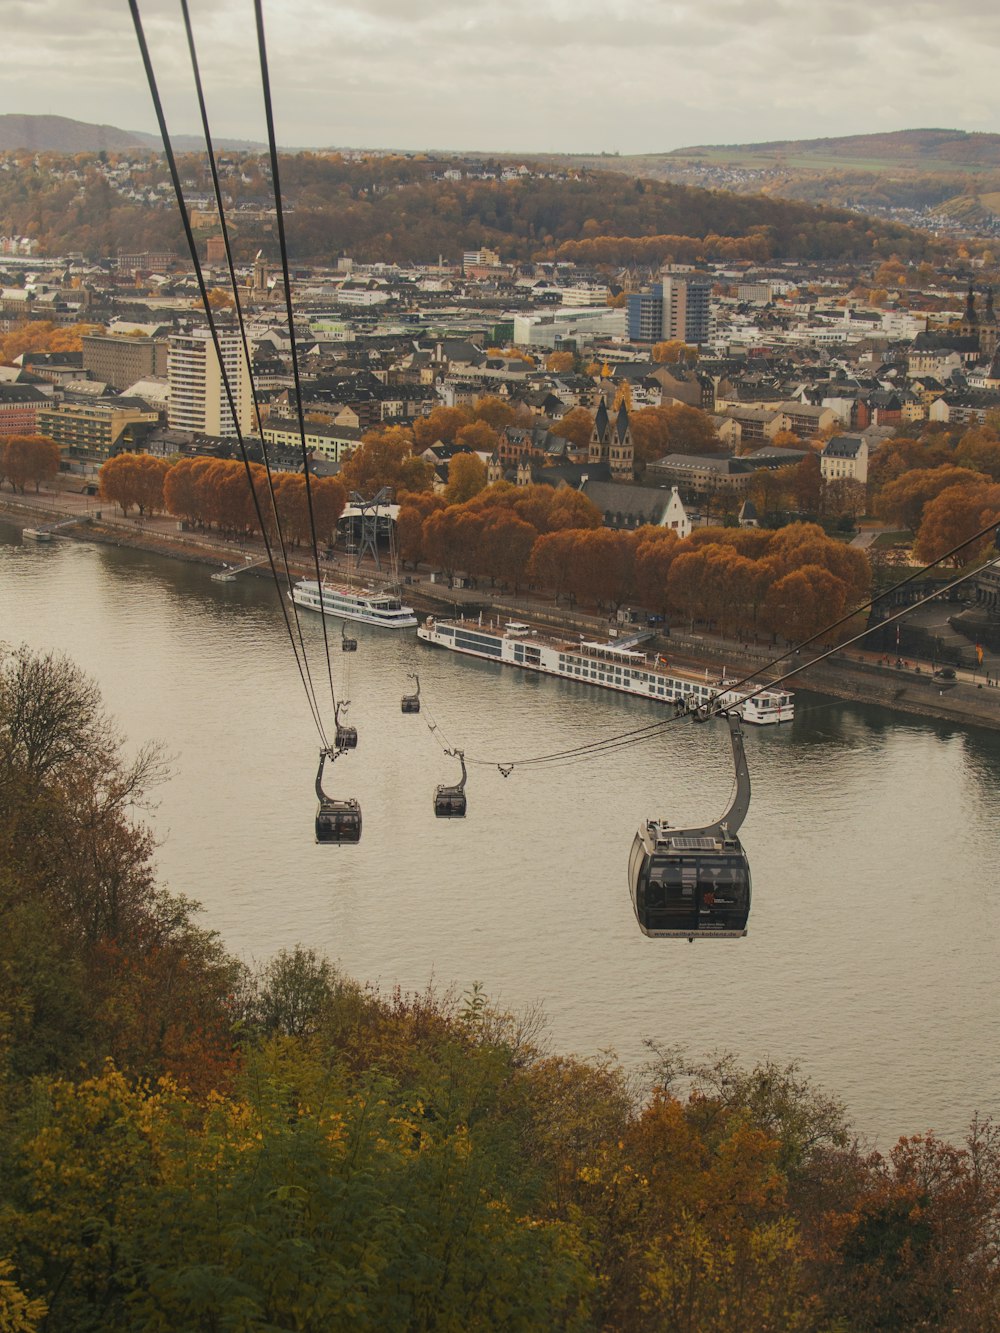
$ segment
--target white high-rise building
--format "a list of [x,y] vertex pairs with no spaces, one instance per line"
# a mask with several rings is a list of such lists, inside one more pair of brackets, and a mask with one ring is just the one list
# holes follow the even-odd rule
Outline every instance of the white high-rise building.
[[[234,436],[239,433],[230,408],[224,381],[210,331],[206,329],[196,329],[189,333],[172,335],[170,339],[168,365],[169,395],[168,420],[170,428],[218,436]],[[238,334],[219,333],[219,344],[241,433],[249,433],[253,427],[253,405],[250,372],[243,350],[242,340]]]

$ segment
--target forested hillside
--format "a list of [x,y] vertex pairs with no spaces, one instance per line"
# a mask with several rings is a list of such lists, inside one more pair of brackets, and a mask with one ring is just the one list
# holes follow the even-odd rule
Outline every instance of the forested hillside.
[[[346,252],[363,261],[431,262],[484,246],[497,248],[505,259],[558,258],[614,264],[682,259],[764,259],[776,257],[863,261],[891,253],[922,259],[936,244],[922,233],[843,212],[776,200],[621,177],[610,172],[538,170],[504,180],[499,163],[393,156],[347,160],[336,154],[303,153],[288,157],[281,170],[293,259],[327,262]],[[14,154],[0,160],[0,233],[37,237],[47,254],[79,249],[92,256],[113,254],[117,249],[184,248],[161,160],[126,161]],[[266,164],[253,155],[230,164],[223,184],[233,209],[231,221],[244,258],[260,246],[275,250]],[[203,198],[211,192],[210,174],[199,158],[187,157],[180,162],[189,194]],[[218,230],[207,215],[195,219],[203,235]],[[445,179],[446,170],[463,172],[462,179]]]

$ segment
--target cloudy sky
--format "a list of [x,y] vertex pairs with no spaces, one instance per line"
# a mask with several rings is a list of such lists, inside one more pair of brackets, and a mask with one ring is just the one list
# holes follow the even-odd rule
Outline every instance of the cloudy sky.
[[[264,0],[277,136],[283,145],[554,151],[649,152],[687,145],[812,137],[931,126],[1000,131],[1000,6],[988,0],[743,0],[501,0]],[[126,0],[0,0],[0,34],[4,50],[0,113],[59,114],[127,129],[156,131]],[[252,0],[189,0],[215,137],[264,138]],[[178,0],[139,0],[173,133],[195,133],[197,121]]]

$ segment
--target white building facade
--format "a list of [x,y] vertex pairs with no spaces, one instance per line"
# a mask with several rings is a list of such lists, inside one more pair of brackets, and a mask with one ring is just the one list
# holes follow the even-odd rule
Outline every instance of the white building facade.
[[[171,429],[221,436],[233,436],[253,429],[253,404],[250,372],[243,350],[242,341],[238,334],[219,333],[222,368],[208,329],[196,329],[189,333],[171,335],[168,360],[169,403],[168,420]],[[226,391],[227,379],[236,415],[235,421]]]

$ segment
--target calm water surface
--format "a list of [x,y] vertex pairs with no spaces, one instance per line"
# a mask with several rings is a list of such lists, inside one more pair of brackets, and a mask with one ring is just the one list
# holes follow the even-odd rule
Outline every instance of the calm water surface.
[[[495,768],[472,768],[466,821],[435,821],[430,807],[434,785],[459,776],[427,724],[473,755],[503,759],[552,752],[663,716],[654,706],[453,656],[418,644],[411,634],[358,628],[359,653],[334,655],[335,681],[359,734],[359,749],[336,763],[328,790],[362,801],[365,837],[356,848],[316,847],[312,833],[317,743],[272,586],[254,579],[214,584],[208,570],[119,549],[64,543],[35,548],[0,526],[0,640],[65,652],[96,678],[130,742],[159,738],[173,757],[173,775],[153,813],[161,878],[172,890],[196,898],[232,950],[258,960],[299,941],[325,951],[353,975],[410,990],[482,982],[490,996],[515,1009],[542,1001],[553,1048],[589,1056],[610,1048],[629,1066],[645,1061],[647,1038],[701,1055],[726,1048],[747,1061],[796,1059],[816,1081],[845,1100],[858,1128],[884,1149],[900,1134],[928,1129],[959,1138],[974,1113],[998,1108],[1000,890],[998,878],[1000,735],[933,724],[802,695],[792,728],[751,729],[746,741],[755,795],[741,835],[754,869],[754,905],[747,939],[729,943],[648,941],[635,926],[625,882],[626,857],[639,819],[656,815],[681,823],[715,818],[728,801],[733,776],[724,726],[670,726],[648,743],[567,767],[516,770],[506,781]],[[419,670],[425,711],[404,717],[398,705],[411,670]],[[325,680],[318,618],[306,615],[319,677]]]

